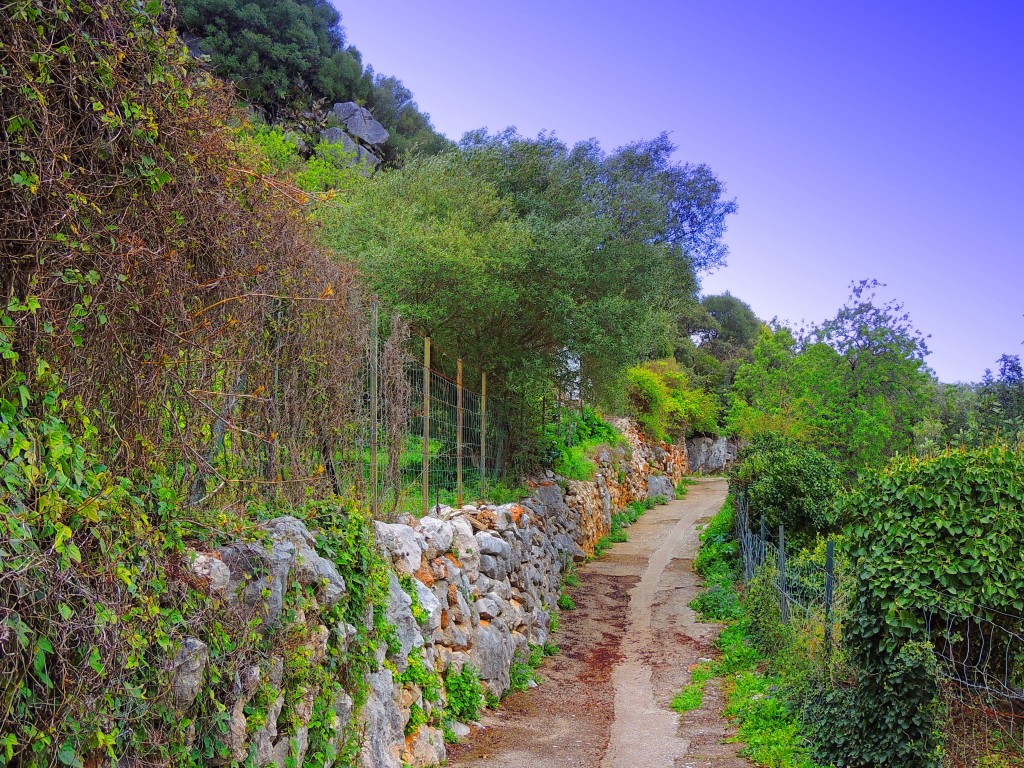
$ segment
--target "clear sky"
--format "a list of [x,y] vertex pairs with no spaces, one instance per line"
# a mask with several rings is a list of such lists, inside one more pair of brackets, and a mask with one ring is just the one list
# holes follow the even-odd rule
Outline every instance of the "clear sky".
[[496,131],[512,124],[529,136],[548,129],[569,143],[594,136],[608,149],[668,130],[678,147],[677,160],[709,163],[739,203],[739,213],[729,220],[729,266],[703,278],[705,293],[729,291],[750,303],[761,318],[819,321],[836,313],[852,280],[873,277],[889,285],[884,294],[902,300],[918,328],[932,335],[929,362],[943,381],[978,380],[1002,353],[1024,354],[1024,2],[888,0],[854,3],[753,0],[539,2],[335,0],[349,37],[376,71],[401,78],[439,129],[453,139],[481,125]]

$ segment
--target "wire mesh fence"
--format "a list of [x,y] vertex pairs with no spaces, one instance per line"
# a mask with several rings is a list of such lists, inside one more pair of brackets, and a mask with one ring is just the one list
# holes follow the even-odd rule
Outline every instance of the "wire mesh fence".
[[[1024,765],[1024,617],[965,602],[955,596],[932,590],[928,606],[920,609],[919,638],[931,643],[938,665],[939,686],[947,715],[945,725],[945,765],[954,768],[983,765],[1000,767]],[[754,524],[745,491],[736,498],[735,530],[744,580],[749,583],[759,577],[773,586],[778,596],[780,613],[784,622],[797,621],[809,628],[827,658],[842,645],[842,622],[849,617],[850,575],[837,570],[832,541],[827,544],[825,564],[787,557],[784,526],[771,532],[761,518]]]
[[[364,459],[357,473],[357,484],[378,517],[389,517],[398,512],[422,514],[435,504],[457,505],[482,498],[488,485],[501,477],[508,452],[508,430],[501,403],[487,395],[487,375],[439,351],[429,338],[395,338],[371,331],[369,347],[367,420],[361,449]],[[375,363],[376,359],[389,357],[386,367]]]

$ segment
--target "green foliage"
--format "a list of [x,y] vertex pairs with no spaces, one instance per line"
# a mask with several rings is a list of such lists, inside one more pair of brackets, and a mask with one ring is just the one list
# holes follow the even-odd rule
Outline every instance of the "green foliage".
[[177,4],[180,25],[187,34],[196,38],[200,49],[210,56],[216,73],[234,82],[246,99],[272,112],[309,105],[315,99],[323,98],[332,101],[366,101],[373,92],[372,71],[364,71],[361,56],[355,48],[346,45],[339,13],[325,0],[182,0]]
[[525,691],[530,689],[532,683],[536,683],[536,675],[534,669],[530,664],[517,660],[512,663],[510,670],[510,685],[506,695],[512,693]]
[[690,711],[700,709],[703,703],[704,683],[690,683],[674,696],[670,704],[671,708],[675,711],[681,714]]
[[[95,430],[81,414],[79,435],[55,414],[60,397],[53,388],[37,399],[25,383],[18,402],[0,398],[0,488],[0,572],[4,577],[0,597],[11,612],[6,621],[19,642],[0,688],[5,707],[2,728],[15,738],[0,764],[46,765],[57,755],[64,764],[79,765],[95,756],[112,753],[170,760],[176,765],[198,766],[226,753],[222,730],[238,665],[279,653],[285,660],[285,707],[280,727],[287,726],[289,706],[311,686],[318,694],[309,730],[310,756],[339,757],[358,746],[354,730],[340,749],[329,744],[335,725],[324,713],[343,688],[362,698],[362,676],[374,661],[375,639],[363,620],[373,605],[384,605],[386,590],[383,563],[373,547],[370,521],[356,507],[320,502],[316,507],[319,552],[334,560],[349,587],[344,600],[320,620],[330,624],[345,620],[357,627],[357,636],[347,651],[332,634],[324,661],[311,665],[309,629],[295,617],[317,610],[311,594],[297,585],[286,594],[283,614],[276,625],[231,620],[226,614],[209,621],[210,597],[179,577],[189,538],[200,537],[207,543],[256,535],[246,518],[185,519],[176,513],[182,504],[171,486],[157,474],[146,486],[110,474],[93,453]],[[184,719],[170,703],[167,660],[186,636],[199,636],[212,652],[204,692]],[[255,724],[265,715],[265,702],[258,695],[249,706]],[[194,746],[186,747],[185,728],[198,727]],[[43,367],[34,388],[54,384]],[[60,721],[49,720],[59,710]]]
[[541,399],[552,391],[580,385],[589,402],[612,402],[620,392],[620,372],[638,360],[669,351],[672,332],[671,311],[677,300],[695,294],[695,270],[715,263],[724,254],[720,240],[724,219],[735,207],[722,199],[722,187],[705,166],[676,166],[671,160],[668,139],[627,146],[608,156],[591,143],[569,148],[549,135],[527,140],[510,131],[494,137],[481,132],[469,135],[458,150],[409,161],[400,169],[356,184],[352,192],[320,210],[325,243],[356,261],[378,295],[442,348],[493,375],[496,396],[500,394],[515,415],[523,414],[531,431],[539,432]]
[[733,676],[724,715],[739,718],[740,726],[733,739],[745,745],[741,753],[759,765],[772,766],[778,768],[817,768],[818,764],[813,761],[806,744],[806,739],[792,710],[778,694],[780,680],[774,677],[763,675],[750,668]]
[[675,491],[676,499],[683,499],[688,493],[690,486],[694,485],[697,482],[691,477],[687,476],[683,476],[675,486]]
[[563,570],[562,585],[569,587],[579,587],[581,582],[575,562],[568,560]]
[[591,481],[597,470],[596,464],[588,458],[598,446],[623,447],[629,446],[624,436],[604,420],[591,407],[584,407],[581,411],[565,408],[559,409],[545,427],[538,452],[542,462],[551,464],[556,473],[570,480]]
[[446,694],[445,717],[450,720],[466,723],[478,720],[481,710],[484,705],[484,694],[477,671],[471,664],[465,664],[456,671],[449,669],[444,678],[444,683]]
[[404,592],[410,597],[411,603],[411,612],[417,623],[422,626],[426,625],[429,620],[429,614],[422,608],[416,588],[416,581],[410,574],[404,574],[398,578]]
[[773,530],[779,525],[785,525],[788,533],[805,536],[834,529],[836,525],[836,500],[842,488],[841,473],[836,464],[822,453],[793,439],[777,433],[764,433],[757,436],[741,453],[732,473],[732,486],[745,489],[752,514],[762,516]]
[[877,282],[865,281],[852,287],[850,301],[835,316],[797,339],[787,327],[764,328],[750,360],[737,370],[727,425],[729,432],[748,439],[767,432],[777,432],[817,446],[851,475],[861,469],[880,466],[891,456],[912,451],[915,443],[915,427],[934,413],[933,384],[923,360],[928,350],[920,333],[912,325],[899,304],[892,302],[878,304],[873,291]]
[[682,440],[689,434],[704,432],[714,433],[718,431],[717,419],[720,405],[714,396],[700,389],[690,387],[686,376],[673,359],[652,362],[630,368],[626,375],[628,401],[630,414],[647,434],[655,440]]
[[690,607],[698,613],[702,619],[710,621],[730,621],[739,618],[743,612],[734,584],[737,571],[738,553],[736,542],[732,538],[733,514],[732,503],[727,503],[712,519],[700,535],[701,545],[694,563],[694,570],[705,579],[705,589],[690,603]]
[[573,599],[565,592],[561,592],[557,600],[557,605],[560,610],[569,611],[576,610],[576,605]]
[[[941,763],[941,710],[935,660],[925,617],[927,609],[939,607],[968,616],[978,614],[1006,623],[1024,610],[1024,575],[1015,556],[1024,546],[1024,454],[1018,449],[996,445],[981,449],[952,451],[923,459],[904,457],[893,460],[885,469],[864,476],[842,504],[842,516],[849,521],[847,551],[853,562],[856,590],[852,603],[855,612],[844,622],[843,639],[854,674],[852,684],[835,686],[826,693],[820,731],[823,751],[854,765],[895,765],[930,768]],[[966,621],[959,630],[967,636],[974,631]]]
[[[734,739],[745,745],[741,753],[758,764],[780,768],[816,768],[809,753],[804,727],[787,694],[793,683],[785,674],[772,673],[763,668],[772,666],[772,654],[782,652],[786,645],[767,646],[757,624],[756,603],[752,603],[753,588],[748,592],[747,601],[740,602],[733,579],[737,564],[736,542],[732,540],[733,520],[733,501],[731,496],[701,534],[701,548],[695,566],[705,575],[718,574],[717,578],[694,602],[694,607],[705,606],[728,624],[714,642],[722,657],[708,665],[703,665],[693,670],[690,684],[677,695],[678,711],[700,707],[705,681],[711,677],[723,677],[726,696],[725,714],[739,722],[739,729]],[[764,595],[777,607],[777,595],[769,584]],[[723,597],[730,592],[733,598]]]

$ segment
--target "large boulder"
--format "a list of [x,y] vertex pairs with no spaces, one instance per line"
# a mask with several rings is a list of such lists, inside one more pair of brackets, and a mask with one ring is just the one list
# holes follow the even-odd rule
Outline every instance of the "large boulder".
[[346,153],[356,156],[358,153],[357,146],[347,132],[340,128],[336,127],[330,127],[320,131],[320,136],[321,142],[340,145]]
[[647,499],[653,499],[660,496],[667,500],[671,500],[675,498],[675,489],[673,484],[667,476],[661,475],[653,475],[648,477]]
[[371,113],[366,108],[360,108],[358,112],[351,115],[345,123],[345,127],[351,135],[374,147],[382,146],[389,139],[389,132],[377,121],[373,118]]
[[735,460],[735,449],[726,438],[697,437],[688,439],[686,443],[690,469],[691,473],[709,473],[723,470],[731,461]]

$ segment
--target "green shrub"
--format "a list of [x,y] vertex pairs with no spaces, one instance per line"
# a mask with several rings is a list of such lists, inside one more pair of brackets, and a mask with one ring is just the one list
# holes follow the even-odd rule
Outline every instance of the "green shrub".
[[560,610],[569,611],[576,610],[576,605],[573,599],[566,593],[562,592],[559,596],[557,602],[558,607]]
[[561,451],[553,466],[555,472],[569,480],[592,481],[597,471],[597,465],[586,456],[590,448],[589,444],[571,446]]
[[795,536],[809,537],[815,533],[833,530],[837,526],[836,503],[842,485],[839,467],[821,452],[775,432],[757,436],[740,454],[739,461],[732,474],[731,483],[734,489],[742,488],[746,491],[751,515],[756,519],[761,515],[773,530],[781,524]]
[[[1024,574],[1018,554],[1024,549],[1024,451],[1000,445],[980,449],[951,451],[927,458],[897,457],[883,470],[863,475],[857,487],[842,501],[842,515],[849,521],[846,549],[853,562],[852,614],[843,623],[843,641],[853,670],[852,681],[827,690],[819,713],[820,754],[847,765],[898,765],[910,768],[931,768],[941,763],[943,714],[936,675],[936,661],[926,616],[929,609],[939,608],[992,620],[1016,632],[1024,631],[1024,621],[1012,618],[1024,611]],[[994,664],[1003,665],[1002,654],[997,647],[988,653]],[[970,625],[961,621],[960,633],[972,632]]]
[[624,437],[612,426],[606,422],[591,408],[585,406],[582,413],[566,408],[560,410],[560,420],[548,423],[545,428],[540,449],[542,460],[550,464],[556,473],[570,480],[588,481],[593,480],[598,467],[588,456],[600,446],[624,447],[628,445]]
[[674,360],[668,359],[646,363],[629,369],[626,374],[626,388],[630,415],[635,419],[645,433],[653,439],[678,441],[693,433],[717,433],[720,403],[714,395],[690,386],[685,375]]

